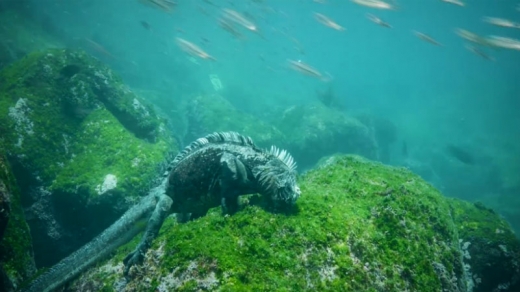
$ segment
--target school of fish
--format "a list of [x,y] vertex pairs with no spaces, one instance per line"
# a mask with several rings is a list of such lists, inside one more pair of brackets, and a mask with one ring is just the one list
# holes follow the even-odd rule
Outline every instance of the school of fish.
[[[495,61],[493,57],[484,52],[485,47],[508,49],[520,51],[520,40],[502,36],[482,36],[461,28],[455,28],[454,33],[469,43],[463,46],[470,52],[486,60]],[[264,38],[259,27],[250,14],[238,12],[234,9],[219,6],[211,0],[202,0],[206,4],[218,8],[221,12],[216,22],[220,28],[227,32],[237,39],[244,40],[246,36],[241,32],[242,28],[247,32],[252,32]],[[333,77],[328,73],[323,73],[312,66],[300,60],[288,59],[288,68],[305,75],[324,81],[330,81]],[[174,41],[180,49],[193,57],[197,57],[206,60],[217,61],[214,57],[193,42],[183,38],[177,37]],[[349,0],[353,3],[371,9],[398,11],[402,8],[397,6],[393,0]],[[313,12],[312,15],[317,22],[325,27],[341,32],[346,31],[346,27],[330,17],[320,12]],[[491,25],[504,28],[520,29],[520,23],[503,18],[488,16],[483,16],[482,21]],[[143,3],[169,13],[173,11],[178,4],[171,0],[138,0]],[[432,36],[417,30],[411,30],[412,34],[424,42],[440,47],[445,46]],[[371,13],[364,14],[368,20],[384,28],[394,28],[391,24]],[[305,52],[299,41],[282,29],[270,28],[288,37],[295,45],[296,49],[302,56]],[[436,0],[455,6],[466,7],[466,3],[462,0]],[[273,13],[278,13],[282,16],[288,17],[287,13],[265,6],[262,10]],[[312,2],[320,4],[328,4],[328,0],[312,0]],[[198,6],[200,12],[209,15],[204,7]],[[266,5],[261,1],[252,1],[257,4]],[[233,0],[226,1],[233,7]],[[520,3],[514,9],[520,11]],[[101,50],[100,45],[96,44],[97,50]],[[264,61],[263,54],[258,55]],[[206,38],[201,38],[207,42]]]

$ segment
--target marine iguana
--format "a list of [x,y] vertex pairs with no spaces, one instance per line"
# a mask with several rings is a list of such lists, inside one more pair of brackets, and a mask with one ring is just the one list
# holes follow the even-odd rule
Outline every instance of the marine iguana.
[[137,248],[124,259],[125,267],[124,276],[131,276],[132,267],[141,263],[153,240],[157,235],[167,215],[171,213],[180,213],[182,218],[186,218],[188,213],[194,218],[203,216],[209,208],[221,205],[223,213],[231,214],[238,210],[238,196],[257,192],[264,196],[273,207],[277,208],[294,205],[301,193],[296,181],[296,164],[290,154],[273,146],[269,151],[258,148],[250,138],[234,132],[216,132],[193,142],[174,158],[164,174],[160,184],[151,190],[147,196],[142,199],[140,203],[130,209],[117,221],[92,241],[63,260],[33,282],[27,291],[48,291],[59,287],[85,270],[94,263],[134,236],[136,232],[133,227],[136,222],[144,218],[149,218],[144,234]]

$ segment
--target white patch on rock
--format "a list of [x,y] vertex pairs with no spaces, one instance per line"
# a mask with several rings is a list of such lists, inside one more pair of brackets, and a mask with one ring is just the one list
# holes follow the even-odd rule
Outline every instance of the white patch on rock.
[[23,140],[22,134],[32,135],[34,134],[33,127],[34,126],[33,122],[29,119],[28,115],[32,110],[28,106],[26,99],[22,98],[19,98],[14,107],[11,107],[10,106],[8,116],[13,119],[15,124],[15,129],[18,134],[18,141],[16,146],[21,148]]
[[149,113],[143,105],[135,98],[133,100],[133,106],[134,110],[135,110],[142,113],[145,116],[149,116]]
[[107,174],[104,179],[104,180],[103,184],[95,186],[97,187],[95,188],[98,194],[101,195],[107,192],[108,191],[113,189],[117,187],[117,178],[115,175],[111,174]]

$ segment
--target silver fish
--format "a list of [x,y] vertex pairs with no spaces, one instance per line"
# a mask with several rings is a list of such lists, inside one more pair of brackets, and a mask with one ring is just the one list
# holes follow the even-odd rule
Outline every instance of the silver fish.
[[374,15],[367,13],[366,16],[368,19],[378,25],[389,28],[392,28],[392,26],[386,22],[382,20]]
[[495,61],[496,60],[492,57],[488,55],[476,47],[471,45],[467,45],[464,47],[470,51],[476,55],[477,55],[487,60],[491,61]]
[[456,5],[463,7],[465,6],[465,3],[459,0],[440,0],[446,3],[448,3]]
[[485,22],[489,23],[496,26],[511,28],[516,28],[520,29],[520,23],[517,23],[506,19],[494,17],[484,17],[482,20]]
[[238,24],[249,30],[254,32],[258,32],[258,27],[251,21],[245,18],[243,15],[236,11],[230,9],[224,8],[222,11],[225,18]]
[[214,61],[216,61],[216,59],[201,49],[201,48],[194,44],[184,39],[177,37],[176,39],[176,43],[182,50],[191,55],[194,56],[204,59],[208,59]]
[[328,17],[322,14],[318,13],[314,13],[315,19],[319,22],[326,26],[339,31],[344,31],[345,29],[345,28],[341,26],[334,21]]
[[520,40],[505,37],[497,36],[491,36],[487,38],[487,41],[492,45],[496,47],[510,49],[515,50],[519,50],[520,52]]
[[384,1],[380,0],[352,0],[352,2],[356,3],[356,4],[372,8],[381,9],[391,10],[395,10],[396,9],[395,6],[392,5]]
[[328,81],[332,80],[330,74],[326,74],[329,76],[325,76],[316,69],[305,63],[300,60],[294,61],[296,60],[288,60],[289,65],[292,69],[301,73],[305,75],[317,78],[323,81]]
[[479,45],[488,46],[492,46],[492,44],[485,38],[469,31],[463,29],[457,28],[456,27],[455,32],[455,33],[462,38],[469,41]]
[[423,33],[416,31],[412,31],[417,37],[425,41],[437,46],[443,46],[443,45],[431,37]]

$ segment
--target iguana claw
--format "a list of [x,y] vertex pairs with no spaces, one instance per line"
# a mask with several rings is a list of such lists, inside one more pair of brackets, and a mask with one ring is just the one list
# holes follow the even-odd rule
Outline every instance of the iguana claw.
[[123,262],[125,266],[124,271],[124,276],[127,277],[129,276],[129,272],[132,267],[138,265],[142,263],[144,259],[144,256],[142,252],[138,249],[137,249],[127,255],[124,259]]

